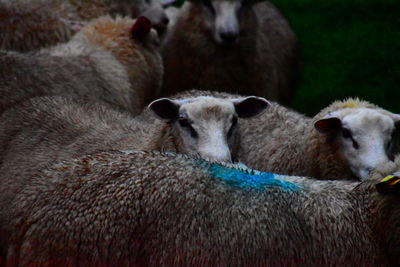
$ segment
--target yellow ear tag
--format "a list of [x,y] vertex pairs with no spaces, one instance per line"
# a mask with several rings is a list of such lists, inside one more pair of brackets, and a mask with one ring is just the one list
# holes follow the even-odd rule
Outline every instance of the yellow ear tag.
[[400,177],[391,175],[393,176],[388,176],[384,178],[378,183],[376,184],[376,188],[379,193],[382,194],[400,193]]

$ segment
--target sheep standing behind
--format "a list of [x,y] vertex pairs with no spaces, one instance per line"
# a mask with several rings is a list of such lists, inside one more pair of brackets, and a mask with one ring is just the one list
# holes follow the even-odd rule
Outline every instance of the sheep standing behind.
[[133,114],[137,114],[153,99],[160,89],[162,80],[163,70],[161,59],[156,46],[158,39],[156,32],[150,28],[151,24],[147,18],[141,17],[135,20],[128,18],[113,18],[106,16],[93,21],[79,32],[67,43],[33,53],[25,54],[13,52],[0,52],[0,113],[11,106],[34,96],[51,95],[71,95],[79,97],[87,97],[101,100],[113,106],[129,111]]
[[[360,183],[345,181],[319,181],[302,177],[281,176],[180,156],[155,152],[127,151],[112,151],[91,154],[57,163],[25,173],[23,183],[10,179],[14,189],[7,197],[7,216],[2,220],[3,232],[10,235],[5,249],[7,253],[7,264],[24,266],[56,264],[60,265],[145,266],[173,265],[198,266],[356,266],[395,266],[399,264],[400,242],[400,202],[398,197],[380,195],[376,192],[375,185],[381,177]],[[10,187],[0,186],[2,190],[11,191]],[[3,180],[7,172],[0,172]]]
[[152,22],[154,27],[159,33],[163,33],[168,23],[168,19],[159,1],[155,0],[95,0],[75,1],[71,0],[67,1],[61,0],[0,0],[0,30],[2,38],[0,40],[0,49],[25,52],[51,46],[68,41],[72,36],[78,30],[89,21],[108,14],[136,17],[141,15],[149,18]]
[[273,5],[266,1],[261,2],[249,0],[242,1],[214,0],[188,0],[175,18],[172,26],[168,31],[162,45],[162,50],[165,72],[162,95],[169,95],[181,91],[194,88],[199,88],[207,90],[219,90],[246,95],[256,95],[286,103],[291,101],[296,84],[299,64],[298,55],[298,46],[296,38],[286,21]]
[[239,160],[251,167],[256,169],[292,175],[310,176],[322,179],[365,179],[371,170],[379,164],[390,160],[393,155],[393,136],[396,130],[395,124],[400,120],[400,116],[389,112],[367,102],[356,99],[348,99],[344,101],[336,101],[323,110],[312,119],[272,102],[269,112],[252,121],[243,121],[241,133],[241,143],[238,155]]

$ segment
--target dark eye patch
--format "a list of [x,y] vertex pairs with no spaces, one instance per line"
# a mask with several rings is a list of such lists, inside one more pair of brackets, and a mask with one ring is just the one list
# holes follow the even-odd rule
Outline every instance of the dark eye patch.
[[346,139],[351,139],[353,147],[355,148],[353,149],[359,149],[359,145],[357,141],[352,137],[352,134],[350,130],[346,128],[343,128],[342,132],[342,136]]
[[350,130],[345,128],[342,130],[342,134],[344,138],[352,138],[352,135]]
[[353,147],[356,149],[359,149],[359,145],[358,142],[357,142],[353,139],[352,138],[353,143]]
[[237,125],[237,120],[238,120],[236,116],[234,116],[233,118],[232,116],[231,125],[231,126],[227,134],[227,136],[229,139],[232,135],[236,125]]
[[190,134],[192,138],[197,138],[198,136],[197,132],[196,131],[192,126],[188,119],[184,118],[180,118],[178,121],[179,125],[187,131],[189,131]]

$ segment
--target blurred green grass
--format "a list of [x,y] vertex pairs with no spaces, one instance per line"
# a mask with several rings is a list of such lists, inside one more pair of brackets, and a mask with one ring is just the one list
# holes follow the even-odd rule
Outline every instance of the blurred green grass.
[[400,113],[400,0],[275,0],[274,3],[288,20],[299,39],[302,48],[303,58],[303,67],[300,86],[297,91],[293,104],[293,108],[311,117],[334,100],[349,97],[359,97],[377,104],[391,111]]

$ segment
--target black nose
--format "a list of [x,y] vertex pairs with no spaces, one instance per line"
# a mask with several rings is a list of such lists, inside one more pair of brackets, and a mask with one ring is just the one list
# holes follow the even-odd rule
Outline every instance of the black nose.
[[235,43],[238,38],[238,34],[234,32],[222,32],[221,34],[220,32],[220,37],[224,44],[231,45]]

